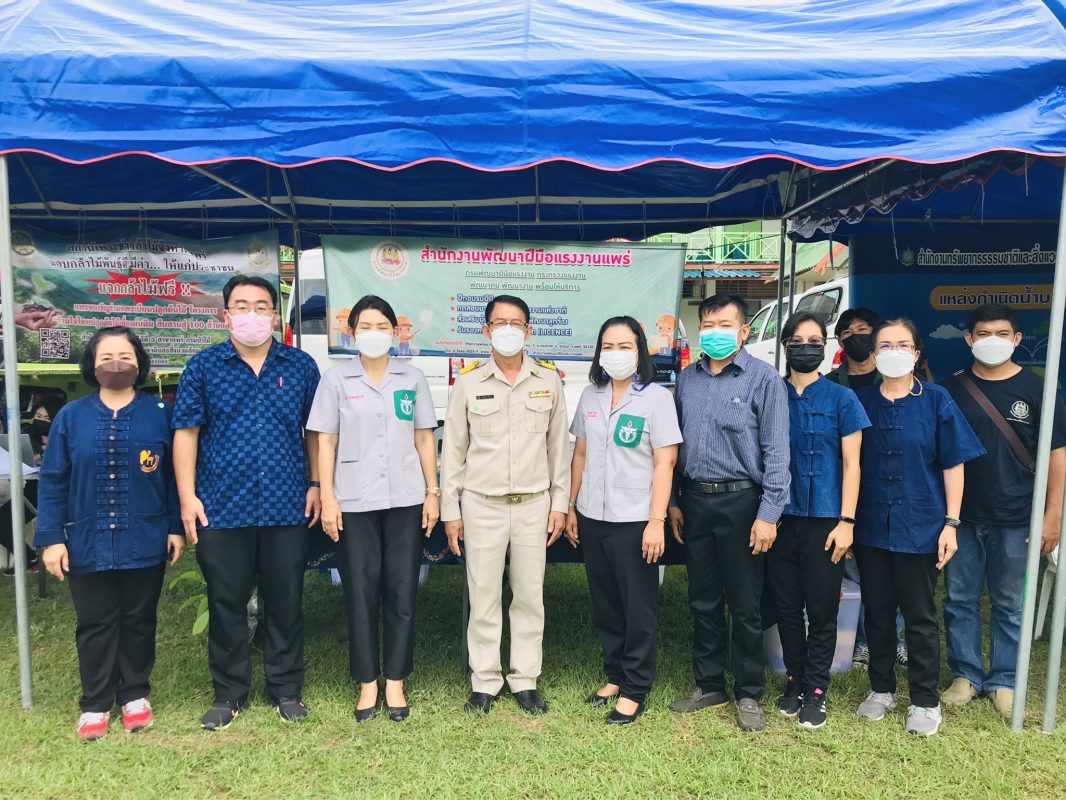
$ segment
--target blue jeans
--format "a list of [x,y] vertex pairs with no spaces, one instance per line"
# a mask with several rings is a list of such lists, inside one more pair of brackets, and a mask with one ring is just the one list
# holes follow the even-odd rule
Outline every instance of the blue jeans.
[[[955,676],[967,679],[978,692],[988,693],[999,688],[1013,688],[1020,633],[1027,550],[1028,527],[1002,527],[962,522],[958,530],[958,550],[945,569],[946,598],[944,608],[949,668]],[[982,594],[987,581],[990,599],[990,627],[989,670],[984,670],[982,623]]]
[[[855,642],[855,648],[866,647],[868,644],[865,632],[865,626],[864,622],[865,614],[865,609],[861,606],[857,622]],[[857,563],[854,558],[844,560],[844,577],[852,581],[857,585],[861,585]],[[897,609],[896,618],[897,645],[902,644],[903,638],[904,623],[901,610]]]

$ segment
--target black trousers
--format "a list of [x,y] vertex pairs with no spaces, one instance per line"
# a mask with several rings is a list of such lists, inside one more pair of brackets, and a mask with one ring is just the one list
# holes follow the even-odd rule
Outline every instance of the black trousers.
[[908,655],[908,676],[911,704],[920,707],[934,707],[938,705],[938,685],[940,669],[940,634],[935,601],[935,591],[939,573],[936,567],[936,554],[899,553],[873,547],[856,545],[854,549],[860,573],[862,598],[865,609],[865,627],[870,653],[869,675],[872,691],[886,693],[896,691],[895,659],[896,655],[896,606],[903,614]]
[[67,578],[76,614],[76,641],[82,690],[79,706],[83,712],[109,712],[116,703],[120,705],[148,696],[150,690],[149,680],[155,660],[157,609],[166,564],[153,567],[85,573],[68,573]]
[[[731,644],[735,695],[737,699],[761,697],[765,684],[761,607],[764,566],[763,555],[754,556],[749,545],[750,531],[756,517],[761,497],[759,489],[709,495],[689,488],[687,481],[681,498],[689,584],[689,603],[694,626],[693,669],[696,686],[705,692],[724,691],[727,656]],[[729,642],[725,614],[727,603],[732,621],[732,634]]]
[[844,561],[834,564],[831,559],[832,551],[825,552],[825,540],[838,523],[837,519],[790,516],[782,517],[776,541],[767,555],[766,570],[766,585],[774,604],[787,674],[797,679],[805,690],[819,688],[825,691],[829,685],[831,667],[837,639],[837,620]]
[[594,624],[603,649],[603,668],[609,682],[620,686],[620,695],[638,703],[643,702],[650,691],[655,677],[657,650],[657,621],[658,564],[647,564],[640,553],[646,522],[612,523],[594,520],[578,514],[579,532],[590,592]]
[[[0,505],[0,545],[14,555],[14,538],[11,523],[11,505],[10,500]],[[23,541],[21,543],[24,549],[27,565],[34,563],[37,559],[36,551]],[[36,516],[28,507],[24,506],[24,521],[28,522]]]
[[[343,528],[335,553],[345,597],[348,624],[350,673],[355,682],[366,683],[378,680],[383,659],[385,679],[405,680],[413,669],[415,608],[418,574],[423,551],[424,533],[421,527],[421,505],[375,511],[343,514]],[[379,636],[379,621],[383,616],[383,636]]]
[[257,581],[263,610],[263,648],[267,695],[272,704],[284,697],[300,697],[304,676],[302,599],[308,532],[305,526],[207,529],[200,532],[196,555],[207,584],[209,612],[208,660],[217,702],[247,703],[251,685],[251,647],[248,634],[247,605]]

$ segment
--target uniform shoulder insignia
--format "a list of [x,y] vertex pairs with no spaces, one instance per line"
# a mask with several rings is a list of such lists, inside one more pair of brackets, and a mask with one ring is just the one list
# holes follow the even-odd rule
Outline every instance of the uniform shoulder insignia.
[[552,370],[557,370],[556,365],[551,361],[540,359],[534,359],[535,363],[545,368]]
[[468,365],[464,367],[460,370],[460,374],[465,374],[472,371],[478,367],[483,363],[479,358]]

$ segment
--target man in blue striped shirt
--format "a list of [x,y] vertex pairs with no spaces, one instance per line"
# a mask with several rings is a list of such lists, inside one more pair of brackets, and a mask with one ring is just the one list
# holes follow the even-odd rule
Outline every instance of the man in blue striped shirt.
[[789,497],[789,421],[785,384],[774,368],[741,349],[749,331],[746,301],[735,295],[718,294],[703,301],[699,307],[701,359],[681,372],[674,393],[684,440],[680,453],[677,485],[678,505],[669,509],[674,538],[686,544],[690,609],[694,623],[693,668],[696,687],[692,694],[673,703],[671,709],[683,713],[727,705],[725,669],[728,647],[725,608],[728,603],[732,620],[732,665],[739,726],[745,730],[763,730],[766,719],[759,703],[765,684],[760,603],[763,580],[763,556],[775,541],[777,524]]

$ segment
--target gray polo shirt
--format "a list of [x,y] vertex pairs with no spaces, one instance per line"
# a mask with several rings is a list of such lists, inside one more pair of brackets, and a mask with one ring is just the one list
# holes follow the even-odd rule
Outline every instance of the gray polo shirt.
[[414,442],[414,430],[436,428],[436,416],[427,380],[419,369],[391,358],[380,386],[374,386],[366,375],[359,357],[326,372],[318,387],[307,424],[307,429],[338,436],[334,478],[334,491],[343,512],[359,512],[421,505],[425,499],[426,484]]
[[648,520],[650,513],[651,488],[654,468],[653,453],[655,449],[680,443],[682,439],[673,400],[668,390],[653,383],[643,387],[631,384],[615,407],[611,408],[612,389],[610,384],[602,387],[591,385],[584,389],[570,430],[575,437],[586,441],[586,460],[576,504],[578,511],[588,518],[610,522],[635,522]]

